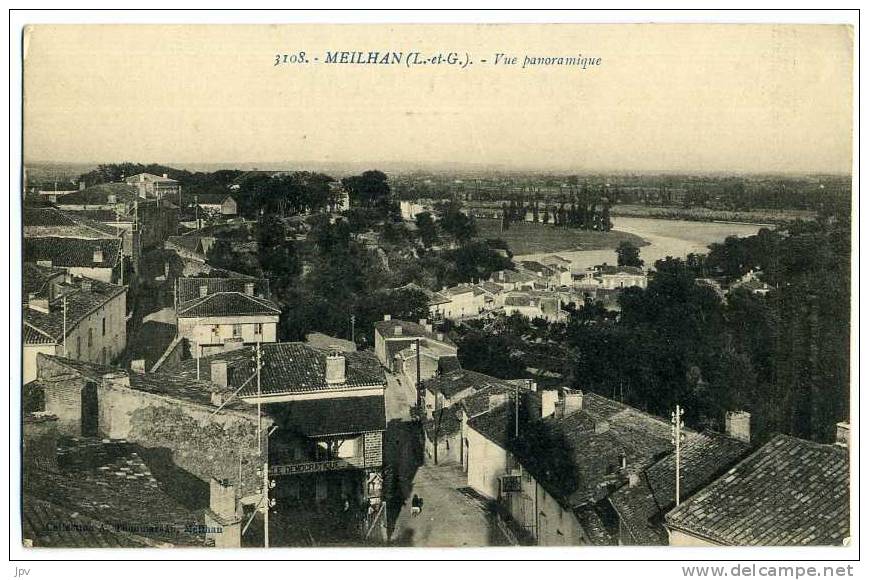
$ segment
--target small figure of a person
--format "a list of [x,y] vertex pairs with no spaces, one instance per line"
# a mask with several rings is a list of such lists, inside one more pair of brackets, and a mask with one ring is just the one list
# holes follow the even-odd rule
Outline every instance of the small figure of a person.
[[411,509],[412,517],[414,517],[420,513],[421,509],[421,504],[420,499],[415,493],[412,498]]

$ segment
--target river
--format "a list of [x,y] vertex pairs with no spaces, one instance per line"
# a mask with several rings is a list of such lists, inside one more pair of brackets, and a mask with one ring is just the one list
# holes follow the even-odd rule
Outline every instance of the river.
[[[723,241],[728,236],[744,237],[756,234],[764,226],[753,224],[710,222],[624,217],[612,217],[613,229],[637,235],[650,243],[640,249],[640,256],[649,268],[658,260],[668,256],[677,257],[684,257],[691,253],[706,253],[710,244]],[[617,260],[615,250],[579,250],[517,256],[513,260],[537,260],[546,255],[556,254],[572,261],[572,271],[581,271],[596,265],[605,263],[616,264]]]

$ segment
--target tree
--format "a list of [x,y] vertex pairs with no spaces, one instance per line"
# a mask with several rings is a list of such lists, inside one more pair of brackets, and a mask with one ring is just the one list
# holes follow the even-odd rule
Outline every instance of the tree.
[[379,170],[369,170],[358,176],[347,177],[342,180],[342,184],[347,191],[350,198],[351,204],[372,208],[387,209],[389,204],[391,192],[387,176]]
[[429,212],[421,212],[415,216],[416,223],[422,243],[427,248],[431,248],[438,240],[437,226],[432,216]]
[[641,267],[644,265],[644,261],[640,257],[640,249],[635,245],[629,241],[625,240],[620,243],[616,250],[618,262],[618,266]]

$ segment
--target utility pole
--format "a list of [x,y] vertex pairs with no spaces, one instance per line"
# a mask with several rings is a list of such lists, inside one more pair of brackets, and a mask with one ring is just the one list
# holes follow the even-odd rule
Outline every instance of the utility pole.
[[350,317],[351,333],[351,343],[352,341],[355,345],[355,315],[351,313]]
[[676,404],[675,411],[671,413],[672,435],[672,441],[675,447],[675,503],[677,507],[681,504],[680,495],[680,473],[681,451],[681,444],[684,439],[684,435],[683,431],[684,425],[683,416],[685,410]]
[[200,362],[201,354],[199,345],[197,341],[193,341],[193,345],[196,362],[196,378],[198,382],[200,379]]
[[420,348],[420,339],[416,338],[415,342],[416,354],[416,380],[417,402],[418,411],[422,412],[421,393],[420,386],[421,388],[421,372],[420,361],[421,357]]
[[63,315],[63,356],[68,359],[67,344],[67,298],[65,294],[62,299]]

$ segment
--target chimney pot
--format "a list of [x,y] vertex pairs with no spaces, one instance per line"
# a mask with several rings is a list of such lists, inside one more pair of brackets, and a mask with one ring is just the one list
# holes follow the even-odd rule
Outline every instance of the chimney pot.
[[326,359],[326,367],[325,371],[327,384],[332,385],[337,385],[346,383],[346,359],[343,354],[333,347]]
[[564,389],[563,414],[567,416],[575,412],[582,410],[583,406],[583,394],[581,390]]
[[558,400],[558,390],[543,390],[541,393],[541,419],[555,414]]
[[747,443],[751,443],[751,413],[744,411],[732,411],[725,414],[725,431],[727,435],[733,438]]
[[218,359],[210,362],[210,370],[211,382],[223,388],[228,388],[228,366],[226,361]]
[[207,296],[208,292],[208,286],[206,285],[203,285],[199,286],[199,294],[200,298]]
[[390,321],[391,319],[391,315],[389,314],[384,314],[383,316],[383,320],[386,321]]
[[245,294],[251,296],[255,295],[254,294],[254,283],[250,282],[246,283],[245,284]]
[[52,260],[37,260],[36,265],[42,267],[53,267],[53,263]]
[[80,181],[79,184],[79,190],[81,191],[85,189],[86,189],[86,184],[84,181]]

